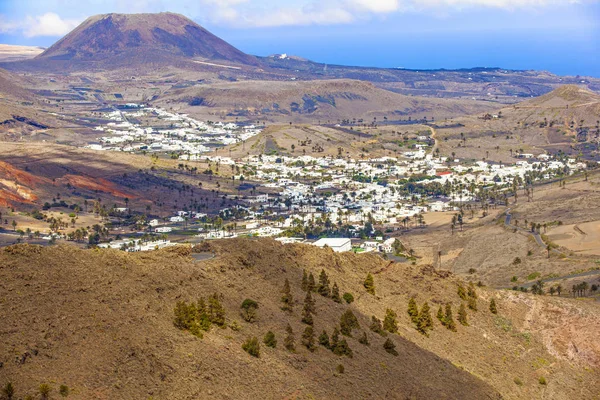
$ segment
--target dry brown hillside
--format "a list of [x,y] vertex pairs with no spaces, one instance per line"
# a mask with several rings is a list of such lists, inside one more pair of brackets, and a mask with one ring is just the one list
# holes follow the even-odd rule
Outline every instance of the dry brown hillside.
[[[600,324],[597,309],[591,304],[476,288],[478,312],[468,310],[469,326],[458,325],[456,333],[446,329],[434,318],[438,305],[453,302],[455,314],[460,303],[456,286],[461,282],[447,273],[430,268],[391,263],[376,256],[335,253],[305,245],[283,245],[271,240],[238,239],[208,243],[201,250],[216,253],[213,259],[195,262],[188,248],[180,247],[155,252],[131,254],[117,251],[81,250],[68,246],[44,248],[25,245],[6,248],[0,252],[1,333],[0,338],[0,383],[12,381],[19,397],[34,393],[43,381],[51,385],[56,396],[59,385],[68,385],[73,399],[121,399],[144,398],[177,399],[281,399],[382,398],[407,399],[546,399],[595,398],[599,392],[598,349],[593,337]],[[299,343],[306,325],[300,322],[304,293],[300,288],[303,268],[317,276],[322,268],[343,292],[352,292],[355,302],[341,305],[316,293],[315,333],[331,332],[347,309],[352,310],[361,326],[346,339],[354,357],[338,356],[320,346],[311,353]],[[191,301],[221,292],[228,328],[213,327],[200,339],[173,326],[174,306],[179,301]],[[383,351],[384,338],[368,329],[372,314],[383,320],[387,307],[397,312],[398,332],[387,336],[395,343],[398,357]],[[432,308],[434,327],[427,338],[416,331],[406,311],[409,297],[415,296],[419,307],[427,300]],[[243,351],[241,345],[250,336],[261,338],[271,329],[279,342],[274,349],[261,345],[259,359]],[[247,324],[240,315],[240,304],[247,298],[258,302],[257,321]],[[290,282],[295,303],[291,314],[281,310],[281,290],[286,277]],[[290,353],[283,347],[286,324],[290,323],[296,338],[296,353]],[[362,284],[368,272],[374,275],[375,295],[368,294]],[[489,301],[494,298],[499,308],[496,316],[489,311]],[[371,345],[365,346],[356,340],[366,331]],[[230,329],[235,320],[240,330]],[[343,364],[343,374],[336,369]]]
[[[346,79],[340,80],[306,81],[258,81],[216,82],[209,86],[202,84],[183,89],[171,91],[157,101],[157,105],[182,107],[182,111],[192,114],[233,115],[279,121],[336,122],[341,119],[365,118],[368,124],[376,117],[381,121],[385,115],[391,120],[406,119],[410,116],[415,119],[423,117],[441,119],[482,112],[490,111],[494,106],[486,103],[468,100],[422,98],[402,95],[376,87],[372,83]],[[193,106],[195,100],[201,106]]]

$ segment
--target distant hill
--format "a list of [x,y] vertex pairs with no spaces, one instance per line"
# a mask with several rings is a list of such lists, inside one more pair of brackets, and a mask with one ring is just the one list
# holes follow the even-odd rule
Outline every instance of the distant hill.
[[546,94],[531,100],[526,101],[520,104],[520,106],[545,107],[548,108],[558,108],[570,106],[592,106],[600,103],[600,95],[585,88],[574,85],[564,85]]
[[196,115],[201,112],[220,113],[227,115],[253,118],[260,117],[275,121],[316,122],[317,120],[335,122],[341,119],[363,118],[371,122],[375,116],[382,120],[384,116],[392,120],[428,117],[443,118],[489,111],[494,108],[494,104],[468,100],[427,98],[408,96],[382,89],[371,83],[347,79],[334,80],[291,81],[254,81],[218,82],[209,86],[201,84],[182,89],[177,89],[167,92],[156,101],[157,105],[165,107],[173,103],[181,103],[184,112]]
[[595,127],[597,119],[600,119],[600,95],[580,86],[572,85],[564,85],[546,94],[536,98],[519,103],[502,111],[504,115],[514,118],[519,121],[525,121],[527,122],[547,120],[573,127]]
[[33,58],[43,52],[44,48],[40,47],[11,45],[4,44],[0,44],[0,62],[12,61],[16,61],[29,59]]
[[173,57],[190,58],[200,58],[210,60],[219,60],[248,65],[258,65],[257,59],[240,51],[184,16],[172,13],[160,13],[156,14],[113,14],[97,15],[89,18],[67,35],[37,57],[38,60],[110,61],[120,64],[127,62],[134,63],[139,60],[148,63],[169,60],[173,61]]

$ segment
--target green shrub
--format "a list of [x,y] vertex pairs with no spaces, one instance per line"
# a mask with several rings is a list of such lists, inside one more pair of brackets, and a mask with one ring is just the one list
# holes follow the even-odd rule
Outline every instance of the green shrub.
[[527,280],[533,280],[541,276],[542,275],[538,272],[534,272],[532,273],[527,276]]
[[68,386],[63,384],[59,386],[59,392],[61,396],[66,397],[68,396],[70,391]]
[[49,395],[51,391],[51,388],[49,384],[43,383],[42,385],[41,383],[38,389],[41,399],[45,400],[49,398]]
[[256,320],[257,310],[259,306],[257,302],[251,299],[245,299],[241,305],[241,314],[245,321],[251,323]]
[[252,337],[245,340],[247,341],[242,344],[243,351],[244,350],[250,355],[255,357],[259,357],[260,355],[260,345],[258,340],[256,337]]
[[354,298],[352,294],[348,292],[345,292],[342,297],[343,297],[344,301],[348,304],[352,303],[354,300]]
[[240,324],[235,320],[229,324],[230,329],[231,329],[236,332],[240,331],[242,328]]
[[547,385],[547,381],[546,381],[545,377],[541,376],[538,381],[539,383],[539,384],[543,385]]
[[520,378],[516,377],[514,379],[514,383],[519,386],[522,386],[523,384],[522,380]]
[[342,364],[338,364],[338,367],[337,365],[336,369],[338,373],[343,374],[345,370],[344,366]]
[[275,348],[277,344],[277,341],[275,335],[272,331],[268,331],[265,335],[263,339],[263,343],[268,347]]

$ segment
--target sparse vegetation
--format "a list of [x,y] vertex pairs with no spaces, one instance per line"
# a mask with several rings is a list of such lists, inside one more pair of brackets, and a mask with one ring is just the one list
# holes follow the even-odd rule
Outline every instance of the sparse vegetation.
[[309,351],[313,352],[315,349],[315,340],[314,331],[312,326],[307,326],[304,331],[303,335],[302,336],[302,345],[306,347]]
[[498,312],[496,304],[495,299],[492,298],[490,302],[490,304],[489,308],[491,313],[493,314],[497,314]]
[[243,350],[245,351],[252,356],[258,358],[260,355],[260,344],[257,338],[255,337],[251,337],[246,340],[242,345]]
[[291,352],[295,352],[295,338],[291,325],[288,324],[286,328],[286,336],[284,339],[284,346],[287,350]]
[[464,303],[461,303],[458,313],[458,321],[464,326],[469,326],[467,316],[467,312]]
[[304,306],[302,314],[302,322],[309,325],[313,325],[314,321],[313,319],[313,315],[315,312],[315,303],[313,297],[312,299],[311,291],[307,291],[307,293],[304,302]]
[[241,307],[241,314],[244,320],[251,323],[255,321],[257,316],[257,310],[259,306],[257,302],[251,299],[246,299],[242,302]]
[[397,319],[396,321],[397,316],[395,312],[391,309],[387,308],[389,309],[386,309],[386,314],[383,323],[383,329],[388,332],[392,333],[396,333],[398,330]]
[[419,312],[418,307],[414,298],[415,297],[411,297],[409,300],[408,307],[408,314],[410,317],[413,323],[417,324],[418,320]]
[[375,288],[374,279],[373,277],[369,272],[363,284],[368,294],[375,295]]
[[343,335],[348,336],[352,336],[352,330],[361,328],[358,320],[352,311],[348,308],[342,315],[340,319],[340,330]]
[[47,400],[49,397],[52,389],[50,385],[45,383],[43,383],[38,387],[38,391],[42,400]]
[[64,397],[66,397],[69,395],[70,391],[69,387],[67,385],[61,384],[59,388],[59,394]]
[[281,300],[283,304],[281,308],[283,311],[292,312],[293,310],[293,297],[291,293],[291,290],[290,285],[288,279],[285,279],[284,286],[282,290],[282,295]]
[[384,348],[386,352],[395,356],[398,356],[398,351],[397,353],[396,347],[393,341],[389,338],[388,337],[384,343],[383,348]]
[[346,291],[343,295],[343,297],[344,301],[348,304],[350,304],[354,301],[354,297],[351,293],[347,292]]
[[277,342],[277,340],[274,333],[272,331],[268,331],[265,335],[263,339],[263,342],[267,347],[276,348]]
[[5,384],[2,390],[2,393],[7,400],[12,400],[15,394],[15,389],[12,383],[10,382],[9,382]]
[[427,302],[425,302],[422,307],[417,319],[416,327],[419,332],[427,336],[429,331],[433,329],[433,321],[431,315],[430,308]]

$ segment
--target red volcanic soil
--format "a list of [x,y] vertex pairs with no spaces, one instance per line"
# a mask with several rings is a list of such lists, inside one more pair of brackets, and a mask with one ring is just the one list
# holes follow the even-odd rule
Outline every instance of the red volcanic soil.
[[36,176],[28,172],[22,170],[0,160],[0,179],[4,179],[13,181],[18,184],[26,186],[32,189],[36,188],[38,185],[52,183],[49,179],[41,177]]
[[27,203],[32,204],[37,200],[37,196],[31,194],[29,199],[23,197],[16,193],[6,190],[0,189],[0,207],[9,207],[17,203]]
[[103,178],[95,178],[78,175],[66,175],[56,181],[63,183],[68,183],[78,188],[104,192],[116,197],[134,199],[139,197],[139,195],[122,190],[115,184]]

